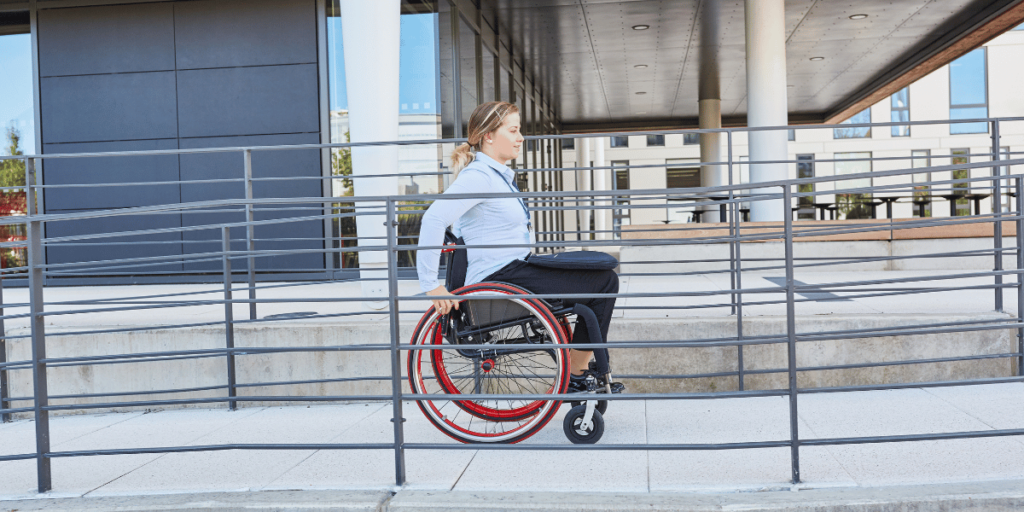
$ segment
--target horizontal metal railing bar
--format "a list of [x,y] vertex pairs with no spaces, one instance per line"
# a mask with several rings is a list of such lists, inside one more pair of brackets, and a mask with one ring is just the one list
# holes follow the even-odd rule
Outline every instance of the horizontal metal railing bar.
[[171,361],[192,360],[216,358],[221,358],[225,355],[217,354],[208,354],[206,355],[192,355],[172,356],[158,357],[136,358],[125,360],[121,359],[117,360],[101,360],[85,362],[71,362],[52,364],[47,366],[51,368],[68,367],[95,366],[99,366],[119,364],[141,364],[158,362],[161,363]]
[[38,455],[34,454],[24,454],[20,455],[0,455],[0,462],[9,461],[23,460],[36,459]]
[[186,393],[227,389],[228,385],[216,385],[209,386],[186,388],[157,390],[97,393],[66,395],[48,395],[48,399],[52,400],[93,398],[127,396],[142,395]]
[[[172,447],[136,448],[49,452],[44,455],[48,458],[62,458],[86,456],[120,455],[174,453],[203,452],[235,450],[361,450],[369,449],[378,450],[394,450],[394,443],[367,443],[363,444],[347,443],[327,443],[323,444],[239,444],[205,445]],[[33,454],[30,458],[36,458]]]
[[346,378],[324,379],[303,380],[295,381],[281,381],[254,383],[239,383],[235,384],[235,388],[252,387],[266,387],[292,385],[318,384],[333,383],[356,382],[377,381],[391,381],[390,377],[383,376],[375,377],[354,377]]
[[[895,366],[929,364],[948,362],[970,361],[992,359],[1014,358],[1024,356],[1024,353],[1011,353],[988,354],[953,357],[874,362],[870,363],[855,363],[840,365],[831,365],[808,367],[797,367],[796,372],[828,371]],[[784,373],[788,371],[787,369],[777,369],[779,370],[753,371],[747,371],[747,373]]]
[[912,434],[840,438],[800,439],[799,446],[818,446],[885,443],[900,442],[927,441],[965,439],[1024,435],[1024,429],[1001,429],[1000,430],[974,431],[944,433]]
[[[726,391],[707,393],[694,392],[656,393],[632,393],[600,394],[600,400],[676,400],[680,399],[691,400],[713,400],[750,397],[789,396],[789,390],[776,390],[760,390]],[[415,401],[460,401],[517,399],[522,400],[567,401],[578,401],[589,394],[574,393],[554,394],[527,393],[517,394],[503,394],[499,393],[487,394],[466,393],[455,395],[403,393],[399,396],[402,400]],[[447,396],[456,398],[443,398]]]
[[330,396],[319,395],[315,396],[242,396],[157,400],[126,402],[115,402],[87,404],[46,405],[42,409],[48,411],[60,411],[133,407],[148,407],[203,404],[230,402],[342,402],[389,401],[392,395],[346,395]]
[[475,450],[514,451],[525,450],[548,451],[682,451],[710,451],[788,447],[793,443],[789,441],[764,441],[760,442],[746,442],[711,444],[591,444],[583,445],[567,444],[563,445],[555,444],[496,444],[492,443],[480,444],[405,443],[401,446],[405,449],[436,450]]
[[[134,151],[55,154],[36,154],[0,157],[0,161],[11,160],[98,157],[158,155],[169,155],[238,152],[248,150],[256,152],[265,151],[320,149],[439,144],[460,144],[468,140],[464,138],[451,138],[449,139],[431,139],[310,144],[279,146],[247,146]],[[596,138],[647,134],[652,135],[716,133],[741,133],[769,131],[848,129],[864,127],[944,125],[969,123],[1011,122],[1024,120],[1018,117],[987,117],[961,120],[934,120],[848,124],[783,125],[777,126],[716,128],[696,129],[589,133],[584,136],[577,134],[562,135],[554,134],[524,136],[524,140],[556,140],[582,138]]]

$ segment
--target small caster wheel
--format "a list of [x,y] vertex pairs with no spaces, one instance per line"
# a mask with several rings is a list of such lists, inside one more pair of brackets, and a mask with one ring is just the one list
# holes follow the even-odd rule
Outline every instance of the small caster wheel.
[[[606,413],[608,406],[608,400],[599,400],[596,406],[596,410],[603,415]],[[572,407],[583,406],[587,405],[585,401],[571,401],[570,403]]]
[[598,442],[602,436],[604,431],[604,421],[601,413],[595,410],[591,423],[590,428],[585,430],[580,428],[586,412],[586,405],[581,405],[572,408],[566,415],[563,421],[563,430],[567,438],[574,444],[593,444]]

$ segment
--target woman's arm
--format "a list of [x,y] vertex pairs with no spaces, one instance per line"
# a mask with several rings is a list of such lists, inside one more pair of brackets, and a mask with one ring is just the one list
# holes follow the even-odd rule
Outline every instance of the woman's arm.
[[[484,200],[476,198],[466,199],[437,199],[423,215],[418,242],[419,246],[441,246],[444,241],[444,231],[472,207]],[[422,292],[434,292],[440,285],[437,278],[440,255],[440,249],[419,249],[417,253],[417,272]],[[444,194],[468,194],[489,192],[490,182],[483,173],[466,168]]]

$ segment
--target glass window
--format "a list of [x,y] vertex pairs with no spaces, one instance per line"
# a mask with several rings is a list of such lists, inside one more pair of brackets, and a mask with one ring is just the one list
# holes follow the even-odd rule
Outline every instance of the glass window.
[[[31,40],[28,34],[0,35],[0,68],[4,77],[0,80],[0,134],[3,138],[0,148],[0,156],[15,156],[25,154],[35,154],[35,129],[32,85]],[[26,215],[26,195],[24,190],[0,188],[1,203],[0,216]],[[0,161],[0,187],[25,187],[25,163],[18,160]],[[27,259],[26,247],[0,249],[0,257],[4,268],[25,266]],[[26,240],[25,224],[14,225],[0,226],[0,237],[5,241]],[[13,31],[23,29],[7,26]],[[24,20],[27,25],[29,19],[26,13]]]
[[700,187],[700,167],[690,167],[688,168],[668,168],[666,172],[667,182],[667,188],[689,188]]
[[615,148],[628,148],[628,136],[617,136],[615,137],[610,137],[610,147]]
[[665,146],[665,135],[647,135],[646,139],[646,143],[648,147],[657,146]]
[[[814,154],[800,154],[796,155],[797,163],[797,178],[811,178],[815,177]],[[802,196],[798,198],[798,220],[815,220],[814,196]],[[798,192],[814,192],[814,183],[806,183],[798,185]]]
[[481,103],[494,101],[499,97],[499,93],[496,89],[496,70],[497,60],[493,53],[488,48],[482,47],[482,59],[483,97]]
[[1024,23],[1021,24],[1017,26],[1012,29],[1013,31],[1017,31],[1024,30]]
[[455,138],[455,128],[457,121],[454,93],[455,89],[453,51],[451,22],[453,21],[449,2],[439,2],[438,4],[442,10],[438,18],[439,48],[439,95],[442,131],[442,138]]
[[[951,155],[950,164],[955,165],[966,164],[970,163],[970,152],[969,148],[951,149]],[[970,210],[969,200],[965,197],[956,198],[955,216],[959,216],[970,215]],[[952,185],[952,193],[959,196],[965,196],[969,193],[970,183],[956,183]],[[952,171],[952,179],[956,180],[961,179],[968,179],[970,176],[970,169],[959,169]]]
[[[894,93],[891,97],[891,122],[907,122],[910,120],[909,99],[909,86]],[[902,137],[910,135],[910,125],[896,125],[891,127],[891,137]]]
[[795,141],[795,136],[796,130],[792,129],[791,129],[789,130],[788,131],[788,141]]
[[[426,12],[421,8],[403,9],[400,22],[399,89],[399,138],[407,140],[437,139],[442,133],[449,137],[454,135],[454,102],[450,93],[454,87],[451,75],[451,59],[450,14],[439,15],[435,12]],[[349,110],[346,83],[340,0],[327,2],[328,86],[331,143],[349,142]],[[440,167],[438,148],[426,145],[404,146],[399,149],[399,172],[409,175],[399,177],[397,194],[438,193],[440,184],[435,174]],[[340,148],[332,151],[333,196],[342,197],[353,195],[351,150]],[[356,228],[354,218],[339,218],[333,227],[334,248],[355,246]],[[403,238],[418,234],[418,216],[410,215],[400,221],[399,234],[402,243],[416,244],[415,238]],[[335,266],[342,268],[358,267],[357,252],[347,252],[335,257]],[[402,250],[399,254],[399,266],[415,266],[415,252]],[[352,203],[334,203],[335,213],[352,213]],[[445,47],[449,57],[445,60]]]
[[[987,101],[986,56],[986,48],[982,47],[971,52],[955,60],[949,65],[950,83],[950,120],[980,118],[988,117]],[[950,124],[950,134],[987,133],[989,124],[985,122]]]
[[480,44],[477,36],[470,26],[463,19],[459,18],[459,49],[461,109],[462,111],[460,120],[462,127],[462,136],[466,137],[468,120],[474,110],[481,102],[477,95],[476,47]]
[[499,72],[498,70],[500,81],[499,85],[500,87],[500,100],[505,101],[512,102],[512,95],[510,85],[510,78],[509,73],[506,69],[499,67]]
[[[922,217],[932,217],[931,208],[930,187],[927,183],[931,181],[931,172],[914,173],[912,180],[915,184],[913,197],[915,211],[915,215]],[[917,169],[926,168],[931,166],[930,157],[930,150],[913,150],[911,164],[912,168]]]
[[[838,191],[844,190],[870,187],[873,183],[870,177],[836,181],[835,184],[838,213],[842,215],[847,219],[865,219],[872,218],[871,194],[859,192],[853,193],[842,193]],[[849,153],[835,153],[835,176],[868,173],[872,171],[871,160],[871,152],[851,152]]]
[[683,141],[684,145],[695,145],[699,144],[699,133],[685,133],[683,136]]
[[[629,190],[629,180],[628,161],[612,161],[611,165],[613,173],[613,190]],[[625,225],[630,225],[630,208],[613,208],[613,235],[616,239],[621,237],[621,227]],[[629,200],[616,198],[613,203],[617,206],[624,206],[629,205]],[[617,167],[627,167],[627,169],[617,169]]]
[[561,139],[561,150],[575,150],[575,138],[567,138],[565,139]]
[[[855,128],[834,128],[834,139],[855,138],[867,138],[871,137],[871,127],[857,127]],[[839,124],[863,124],[871,122],[870,107]]]

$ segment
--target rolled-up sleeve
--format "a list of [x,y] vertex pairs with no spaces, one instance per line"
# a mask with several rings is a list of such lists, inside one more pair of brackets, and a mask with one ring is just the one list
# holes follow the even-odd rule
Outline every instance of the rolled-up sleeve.
[[[418,241],[419,246],[441,246],[444,241],[444,231],[470,209],[484,200],[480,198],[465,198],[461,199],[437,199],[423,215]],[[440,284],[437,278],[441,249],[418,249],[417,254],[417,271],[421,290],[427,292],[437,288]],[[485,193],[490,191],[490,182],[484,173],[470,169],[465,169],[443,194],[462,194]]]

